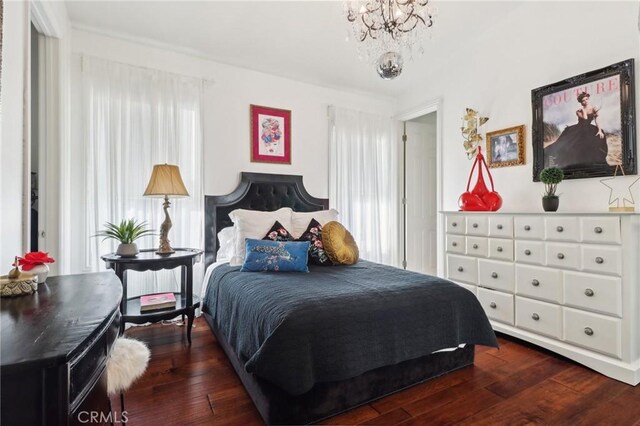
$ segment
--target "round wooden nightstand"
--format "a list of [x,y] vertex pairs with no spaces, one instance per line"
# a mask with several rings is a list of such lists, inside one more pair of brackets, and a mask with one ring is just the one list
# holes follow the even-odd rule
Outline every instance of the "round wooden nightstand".
[[[193,295],[193,265],[201,260],[203,250],[182,248],[183,249],[174,249],[175,253],[168,255],[157,255],[154,249],[141,250],[137,257],[122,257],[113,253],[100,257],[106,264],[107,268],[113,269],[120,279],[123,289],[123,295],[120,307],[122,315],[122,327],[127,322],[138,324],[172,319],[179,315],[187,315],[188,320],[187,331],[188,341],[191,345],[191,330],[195,314],[195,309],[200,306],[200,298]],[[140,296],[127,299],[127,279],[125,271],[129,270],[140,271],[156,271],[164,269],[173,269],[177,267],[182,267],[181,282],[181,293],[175,293],[176,299],[176,305],[174,309],[140,312]]]

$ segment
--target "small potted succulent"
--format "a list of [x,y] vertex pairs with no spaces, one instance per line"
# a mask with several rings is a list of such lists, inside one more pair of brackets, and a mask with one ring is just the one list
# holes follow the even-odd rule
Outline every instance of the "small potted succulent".
[[139,222],[133,219],[128,220],[123,220],[118,224],[107,222],[104,224],[105,229],[97,233],[94,237],[104,237],[103,241],[107,239],[114,239],[120,242],[115,254],[123,257],[135,257],[139,252],[137,245],[135,243],[136,240],[144,236],[156,234],[153,230],[146,229],[147,225],[147,221]]
[[554,167],[542,169],[540,176],[540,181],[544,183],[545,187],[545,193],[542,199],[543,209],[548,212],[554,212],[558,210],[559,204],[559,197],[556,193],[558,184],[564,179],[564,174],[561,169]]

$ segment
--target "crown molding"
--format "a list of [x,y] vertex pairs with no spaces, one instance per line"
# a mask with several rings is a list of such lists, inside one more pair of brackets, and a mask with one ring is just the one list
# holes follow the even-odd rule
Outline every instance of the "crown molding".
[[48,37],[63,38],[65,35],[69,26],[68,16],[65,3],[61,1],[32,0],[30,3],[30,8],[31,20],[38,31]]
[[396,97],[383,95],[378,93],[358,90],[351,87],[328,84],[314,79],[305,80],[279,74],[269,73],[257,68],[253,68],[228,62],[215,56],[198,49],[194,49],[171,43],[163,42],[144,37],[136,36],[121,32],[109,30],[93,26],[88,26],[77,23],[71,23],[71,28],[78,31],[132,43],[151,48],[158,49],[188,56],[194,58],[208,61],[227,66],[238,68],[271,76],[285,79],[322,88],[344,92],[359,96],[364,96],[386,102],[395,103]]

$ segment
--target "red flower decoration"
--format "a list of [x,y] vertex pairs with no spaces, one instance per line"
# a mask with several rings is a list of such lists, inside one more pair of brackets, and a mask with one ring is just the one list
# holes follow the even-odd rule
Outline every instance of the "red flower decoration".
[[25,253],[24,257],[18,257],[18,264],[22,269],[24,271],[28,271],[33,269],[33,267],[47,263],[53,263],[56,261],[45,252],[28,252],[30,253]]

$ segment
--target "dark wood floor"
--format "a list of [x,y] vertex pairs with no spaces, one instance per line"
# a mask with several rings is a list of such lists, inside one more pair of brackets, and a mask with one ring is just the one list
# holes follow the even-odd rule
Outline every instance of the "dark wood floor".
[[[501,350],[477,347],[475,365],[416,386],[330,419],[325,424],[431,425],[440,424],[498,424],[513,425],[536,424],[561,425],[640,425],[640,386],[633,387],[605,377],[570,361],[506,336],[499,336]],[[130,425],[162,424],[167,425],[243,425],[262,424],[261,419],[222,350],[217,344],[205,321],[201,318],[196,320],[191,348],[187,346],[182,327],[161,324],[130,329],[126,335],[145,341],[151,349],[152,358],[147,372],[126,395],[126,408]]]

